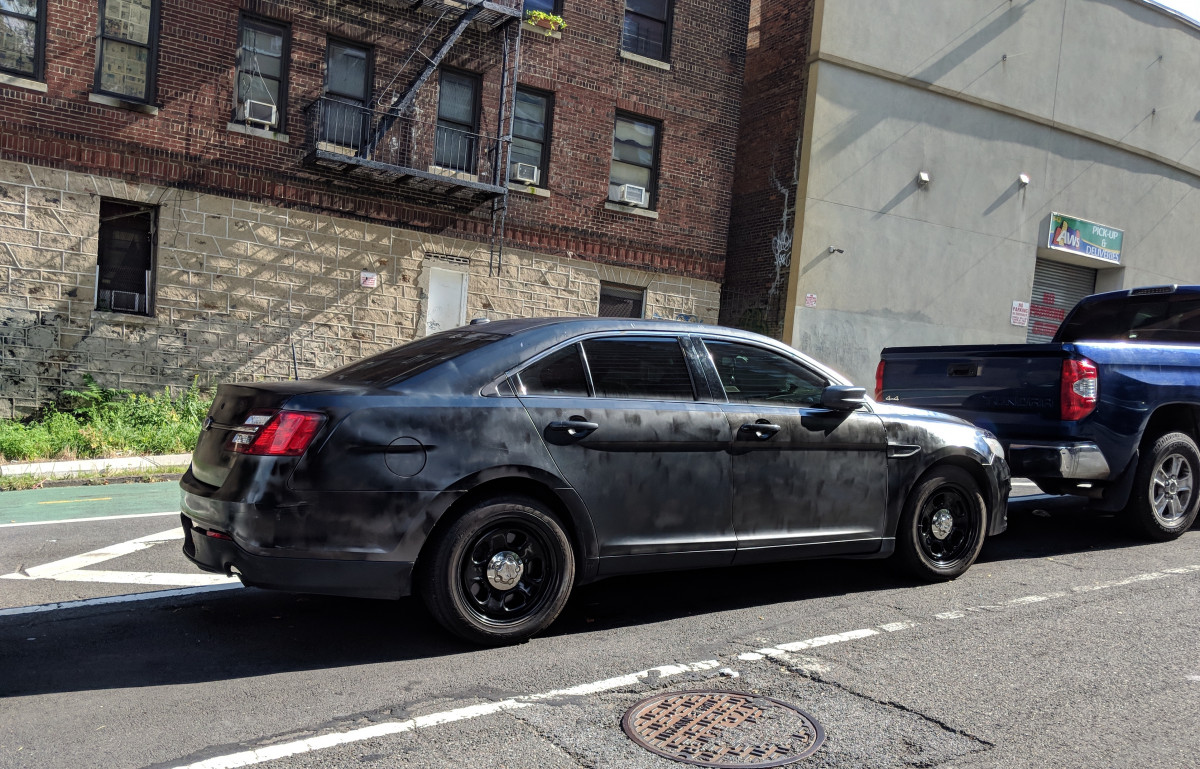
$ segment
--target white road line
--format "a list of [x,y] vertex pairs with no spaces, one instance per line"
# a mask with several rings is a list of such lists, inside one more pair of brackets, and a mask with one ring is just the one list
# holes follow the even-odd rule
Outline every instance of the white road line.
[[102,605],[136,602],[194,595],[240,588],[241,583],[198,587],[130,594],[31,606],[0,609],[0,617],[12,616]]
[[89,570],[75,570],[58,575],[53,578],[60,581],[81,582],[91,582],[113,584],[155,585],[192,587],[240,583],[238,578],[199,572],[193,574],[185,573],[166,573]]
[[84,523],[88,522],[168,516],[179,516],[180,511],[163,512],[138,514],[102,516],[93,517],[55,520],[0,524],[0,528],[50,525],[74,523]]
[[437,725],[472,719],[495,713],[523,708],[545,700],[564,697],[580,696],[632,686],[655,673],[660,679],[685,673],[714,670],[720,666],[716,660],[709,660],[690,664],[662,666],[632,674],[567,688],[464,707],[402,721],[381,723],[341,733],[334,733],[213,758],[191,764],[179,766],[175,769],[233,769],[355,742],[412,731]]
[[146,549],[157,543],[184,538],[182,528],[174,528],[169,530],[113,545],[83,554],[27,569],[24,574],[16,573],[0,575],[3,579],[60,579],[63,574]]

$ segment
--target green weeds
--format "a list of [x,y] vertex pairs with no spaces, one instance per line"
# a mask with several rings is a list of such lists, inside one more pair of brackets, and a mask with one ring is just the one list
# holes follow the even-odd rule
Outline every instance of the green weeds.
[[137,394],[124,390],[100,387],[90,375],[85,375],[85,388],[78,391],[65,391],[57,403],[45,408],[38,418],[26,421],[0,420],[0,460],[13,461],[96,458],[129,455],[186,453],[194,449],[203,419],[212,401],[213,391],[200,388],[195,382],[185,391],[174,397],[167,389],[153,394]]

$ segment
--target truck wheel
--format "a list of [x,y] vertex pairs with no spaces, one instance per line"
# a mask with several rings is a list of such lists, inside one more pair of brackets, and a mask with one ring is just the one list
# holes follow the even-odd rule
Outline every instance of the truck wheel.
[[1200,472],[1200,453],[1194,440],[1187,434],[1180,432],[1170,432],[1159,437],[1141,459],[1135,477],[1132,495],[1126,510],[1127,518],[1136,532],[1154,541],[1168,541],[1178,537],[1192,526],[1196,518],[1200,500],[1196,487]]
[[897,552],[901,566],[909,573],[927,581],[946,581],[960,576],[973,564],[981,550],[987,528],[987,510],[977,483],[965,470],[950,465],[934,469],[914,487],[907,500],[897,533]]
[[488,499],[467,511],[431,544],[420,582],[420,591],[427,608],[446,629],[467,640],[488,645],[518,644],[551,625],[566,603],[576,578],[572,546],[558,521],[538,503],[526,498],[505,497]]

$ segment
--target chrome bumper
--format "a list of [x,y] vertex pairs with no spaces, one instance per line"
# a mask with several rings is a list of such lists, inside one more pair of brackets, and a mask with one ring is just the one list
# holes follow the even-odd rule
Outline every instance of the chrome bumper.
[[1008,461],[1014,476],[1037,478],[1056,478],[1090,480],[1109,479],[1110,467],[1099,447],[1093,443],[1014,443],[1009,445],[1007,453]]

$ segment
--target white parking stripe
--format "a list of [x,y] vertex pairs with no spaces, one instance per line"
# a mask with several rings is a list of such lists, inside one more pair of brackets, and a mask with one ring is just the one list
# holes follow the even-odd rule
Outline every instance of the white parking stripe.
[[0,617],[3,617],[112,604],[135,602],[196,595],[212,592],[242,588],[241,583],[227,584],[130,594],[29,606],[0,609]]
[[175,769],[234,769],[286,757],[379,737],[407,732],[432,726],[476,718],[494,713],[528,707],[537,702],[561,697],[578,696],[628,687],[656,673],[659,679],[691,672],[701,672],[715,669],[720,665],[716,660],[688,664],[663,666],[636,673],[578,686],[469,706],[397,722],[382,723],[341,733],[334,733],[213,758],[187,765],[181,765]]
[[180,515],[180,511],[137,514],[102,516],[54,520],[48,521],[37,521],[17,523],[0,524],[0,528],[50,525],[104,521],[153,517],[172,516]]
[[174,528],[163,532],[153,534],[86,553],[28,569],[23,573],[15,573],[0,575],[3,579],[60,579],[63,574],[146,549],[157,543],[184,538],[182,528]]
[[189,573],[166,573],[89,570],[76,570],[57,575],[53,578],[60,581],[118,584],[178,586],[193,586],[218,585],[240,583],[236,577],[226,577],[222,575],[198,572],[193,574]]

